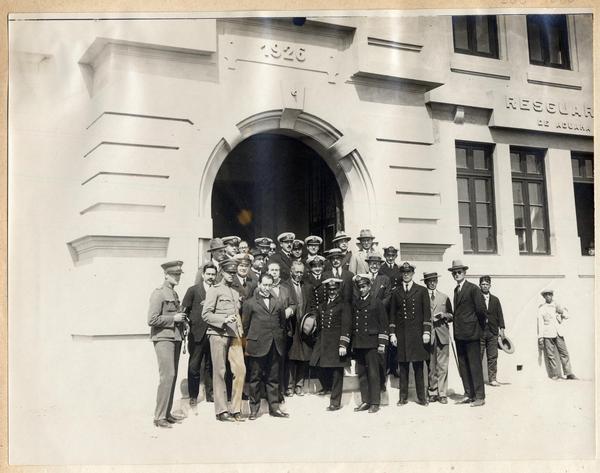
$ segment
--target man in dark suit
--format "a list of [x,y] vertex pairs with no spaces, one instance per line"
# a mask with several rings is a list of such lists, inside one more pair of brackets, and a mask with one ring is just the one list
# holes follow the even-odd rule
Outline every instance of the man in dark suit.
[[256,286],[258,285],[257,280],[250,272],[253,257],[251,255],[243,254],[237,254],[234,258],[238,263],[236,276],[234,276],[231,287],[238,291],[242,299],[242,302],[251,297]]
[[245,302],[242,312],[242,321],[247,340],[246,347],[246,353],[249,357],[250,371],[250,420],[255,420],[258,415],[261,399],[261,384],[265,385],[270,415],[276,417],[290,417],[280,409],[279,384],[280,364],[285,351],[285,336],[286,318],[284,308],[271,291],[273,280],[272,276],[264,273],[261,277],[257,290],[253,296]]
[[487,275],[480,277],[479,284],[483,294],[488,313],[487,319],[480,342],[480,349],[482,361],[485,354],[487,358],[488,376],[489,385],[496,387],[501,385],[496,379],[497,371],[498,347],[498,335],[504,337],[504,331],[505,325],[503,316],[502,307],[498,298],[490,293],[491,283],[491,277]]
[[387,247],[383,248],[383,254],[385,261],[381,266],[379,272],[387,276],[390,280],[391,290],[395,290],[398,284],[400,284],[402,277],[399,267],[395,262],[396,257],[397,259],[398,250],[392,246]]
[[479,287],[465,279],[468,266],[463,265],[460,260],[453,260],[452,267],[448,268],[457,284],[454,291],[454,336],[456,345],[459,369],[466,397],[458,403],[469,404],[473,407],[485,405],[485,394],[482,365],[480,351],[480,339],[483,334],[487,313],[483,295]]
[[342,268],[348,270],[349,268],[350,260],[352,256],[352,252],[348,250],[348,246],[349,242],[352,238],[343,231],[338,231],[335,236],[332,240],[332,244],[341,250],[342,258],[342,262],[341,264]]
[[400,268],[402,272],[402,282],[397,290],[392,293],[390,305],[390,343],[397,347],[397,361],[399,365],[399,374],[400,396],[398,405],[405,405],[408,401],[408,384],[409,366],[412,362],[418,403],[424,407],[428,404],[426,396],[423,372],[423,362],[429,358],[429,353],[426,347],[430,343],[431,325],[431,316],[430,301],[426,288],[417,284],[412,280],[414,275],[415,267],[406,261]]
[[292,259],[291,251],[293,242],[295,238],[295,234],[291,232],[285,232],[280,234],[277,238],[280,247],[273,255],[269,257],[269,263],[278,263],[280,270],[280,276],[283,281],[287,281],[290,277],[290,271]]
[[427,290],[430,300],[432,322],[433,326],[432,330],[430,350],[430,359],[428,363],[428,382],[429,402],[433,402],[438,401],[443,404],[447,404],[447,387],[450,337],[449,324],[453,320],[452,307],[450,301],[447,295],[437,290],[438,278],[438,272],[432,272],[430,273],[424,273],[423,280],[427,286]]
[[343,257],[342,251],[337,247],[326,252],[326,256],[330,264],[330,269],[323,272],[323,279],[335,278],[343,280],[342,281],[340,290],[343,298],[345,301],[351,303],[353,294],[353,284],[352,279],[355,275],[347,270],[343,269],[342,265]]
[[[190,406],[196,406],[199,392],[200,379],[203,377],[206,402],[213,402],[212,373],[212,367],[209,338],[206,334],[208,325],[201,317],[207,289],[214,285],[217,275],[217,268],[211,263],[207,263],[202,268],[202,277],[200,282],[188,288],[182,302],[183,310],[188,317],[190,328],[188,335],[188,349],[189,353],[188,372],[188,389]],[[201,375],[201,368],[204,361],[204,368]]]
[[293,331],[292,332],[292,341],[288,351],[288,360],[289,372],[287,388],[285,393],[286,397],[295,394],[299,396],[304,396],[303,388],[304,382],[308,372],[308,364],[312,351],[312,346],[307,343],[301,335],[302,331],[300,324],[303,316],[308,312],[313,292],[312,287],[308,283],[304,281],[304,265],[299,261],[293,261],[291,269],[291,276],[290,280],[283,284],[288,288],[294,307],[294,313],[291,319]]

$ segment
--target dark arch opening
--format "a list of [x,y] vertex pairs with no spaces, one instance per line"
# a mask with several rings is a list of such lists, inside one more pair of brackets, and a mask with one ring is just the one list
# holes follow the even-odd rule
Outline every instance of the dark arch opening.
[[213,236],[238,235],[252,246],[254,238],[265,236],[275,239],[278,234],[285,231],[293,231],[300,240],[311,234],[322,236],[328,249],[335,232],[344,228],[343,203],[339,186],[333,172],[317,152],[297,139],[279,134],[261,133],[246,139],[233,149],[220,167],[213,186],[211,211],[213,222]]

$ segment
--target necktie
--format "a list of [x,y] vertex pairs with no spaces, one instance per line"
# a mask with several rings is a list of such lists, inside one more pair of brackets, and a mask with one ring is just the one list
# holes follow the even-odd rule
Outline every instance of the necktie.
[[405,292],[408,292],[409,288],[408,290],[408,284],[406,283],[404,284]]
[[456,286],[454,291],[457,296],[460,290],[460,285],[458,285]]
[[435,298],[434,292],[432,290],[431,292],[431,301],[434,302]]
[[246,279],[243,279],[243,283],[242,286],[245,287],[246,287]]

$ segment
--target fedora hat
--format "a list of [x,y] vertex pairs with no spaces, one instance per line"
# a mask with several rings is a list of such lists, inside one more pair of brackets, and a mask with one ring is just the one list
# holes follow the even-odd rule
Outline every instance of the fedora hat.
[[452,266],[447,270],[451,272],[458,269],[462,269],[464,270],[468,269],[468,266],[464,265],[460,259],[456,259],[458,260],[452,260]]
[[365,258],[365,262],[369,263],[372,262],[376,262],[383,263],[384,261],[380,255],[378,254],[370,254]]
[[342,231],[338,231],[335,236],[332,240],[332,243],[334,243],[338,241],[342,241],[344,240],[348,241],[352,239],[351,237],[344,233],[346,232]]
[[372,233],[370,229],[361,229],[359,235],[357,238],[359,240],[363,239],[368,238],[374,239],[375,237]]
[[425,281],[429,279],[438,278],[442,276],[437,273],[438,272],[429,272],[431,273],[424,272],[423,275],[423,279],[422,277],[421,281]]
[[343,254],[341,249],[337,248],[332,248],[334,249],[331,249],[326,252],[326,256],[327,258],[340,257],[340,258],[343,257]]
[[508,354],[513,354],[515,349],[513,341],[507,336],[502,337],[501,335],[498,335],[498,347]]
[[209,247],[207,251],[210,252],[218,250],[223,249],[226,247],[221,238],[212,238],[209,243]]

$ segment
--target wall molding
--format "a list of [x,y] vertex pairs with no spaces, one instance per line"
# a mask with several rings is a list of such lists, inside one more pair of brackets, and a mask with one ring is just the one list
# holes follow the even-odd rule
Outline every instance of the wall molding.
[[123,203],[111,202],[98,202],[80,211],[80,215],[83,215],[89,212],[105,211],[128,212],[145,212],[160,213],[164,212],[166,207],[165,205],[149,204]]
[[86,235],[67,243],[68,248],[75,263],[91,260],[96,257],[166,257],[169,241],[169,237],[116,236],[118,235]]
[[453,245],[449,244],[418,243],[404,243],[400,242],[400,258],[404,260],[415,261],[443,261],[443,257],[446,250]]
[[373,37],[368,37],[367,40],[368,45],[395,49],[415,52],[419,52],[423,49],[423,44],[410,43],[404,42],[400,42]]

